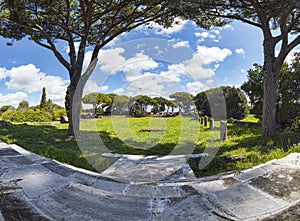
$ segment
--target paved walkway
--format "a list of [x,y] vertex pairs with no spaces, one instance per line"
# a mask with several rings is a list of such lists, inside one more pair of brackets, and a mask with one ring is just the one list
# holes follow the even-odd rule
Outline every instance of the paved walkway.
[[[242,220],[300,220],[300,153],[291,154],[284,158],[266,163],[256,167],[245,170],[240,173],[231,173],[197,179],[193,176],[189,177],[189,169],[181,166],[179,170],[186,171],[177,179],[158,180],[150,183],[140,182],[129,182],[127,176],[112,176],[112,172],[118,167],[110,168],[101,174],[91,172],[60,163],[31,153],[16,145],[8,145],[0,141],[0,220],[119,220]],[[156,156],[148,158],[152,164],[160,162]],[[139,163],[147,164],[147,160],[139,159]],[[177,172],[171,171],[171,177]]]

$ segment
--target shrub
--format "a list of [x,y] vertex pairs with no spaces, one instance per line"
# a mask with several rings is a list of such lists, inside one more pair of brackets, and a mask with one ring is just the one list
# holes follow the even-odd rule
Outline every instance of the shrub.
[[34,122],[47,122],[52,121],[52,115],[48,112],[37,110],[36,111],[32,110],[29,109],[28,111],[24,112],[25,120],[25,121]]
[[2,115],[2,119],[6,121],[19,122],[23,122],[25,121],[25,117],[23,113],[20,111],[10,110],[5,111]]
[[[243,92],[239,88],[231,87],[227,86],[227,87],[216,88],[205,91],[198,94],[195,98],[195,104],[198,111],[200,115],[206,115],[211,117],[211,107],[214,110],[222,110],[222,100],[226,99],[225,100],[226,106],[226,118],[242,119],[246,117],[249,113],[249,108],[247,104],[247,100]],[[225,118],[225,113],[218,113],[218,116],[215,116],[216,119],[222,119],[222,114]],[[208,97],[210,97],[210,102],[208,98]]]
[[52,120],[55,121],[61,120],[60,119],[60,117],[63,116],[67,116],[66,110],[65,109],[61,109],[59,110],[54,110],[51,112],[52,116]]

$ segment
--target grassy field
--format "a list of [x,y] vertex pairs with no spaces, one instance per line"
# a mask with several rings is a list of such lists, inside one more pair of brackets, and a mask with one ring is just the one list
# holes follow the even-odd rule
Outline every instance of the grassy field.
[[[23,124],[15,124],[10,127],[4,127],[0,128],[0,139],[8,143],[16,143],[22,147],[38,154],[44,156],[63,162],[91,170],[96,170],[101,171],[113,162],[101,156],[102,153],[107,152],[126,154],[151,155],[186,154],[192,153],[215,152],[216,155],[208,166],[200,170],[196,161],[192,160],[188,161],[198,177],[221,173],[232,170],[236,170],[266,162],[273,159],[280,158],[292,152],[300,152],[300,135],[299,131],[282,131],[278,133],[275,140],[268,140],[261,136],[261,131],[260,127],[257,123],[257,119],[250,115],[247,119],[242,120],[240,123],[228,124],[228,139],[222,142],[219,139],[219,124],[217,121],[215,130],[211,131],[192,118],[185,117],[161,118],[152,118],[148,117],[144,118],[106,117],[95,119],[83,120],[81,123],[81,138],[76,141],[66,139],[67,129],[67,124],[35,124],[31,125]],[[247,123],[252,121],[252,125]]]

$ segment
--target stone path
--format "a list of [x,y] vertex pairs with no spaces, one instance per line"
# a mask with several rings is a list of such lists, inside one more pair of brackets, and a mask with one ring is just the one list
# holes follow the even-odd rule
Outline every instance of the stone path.
[[[197,179],[189,175],[189,169],[181,166],[177,168],[184,172],[175,179],[176,171],[168,171],[173,178],[160,180],[155,178],[155,182],[145,183],[142,176],[133,176],[127,171],[127,177],[119,172],[112,175],[121,164],[126,168],[121,159],[111,168],[101,174],[91,172],[60,163],[31,153],[16,145],[10,145],[0,142],[0,221],[5,220],[123,220],[240,220],[300,220],[300,153],[291,154],[284,158],[278,160],[274,160],[262,165],[244,170],[239,173],[230,173]],[[154,156],[147,159],[140,158],[133,160],[139,168],[143,168],[144,173],[150,173],[145,165],[159,163],[169,159],[161,159]],[[177,165],[184,165],[180,156],[177,160],[183,163]],[[136,178],[135,182],[128,182],[132,178]]]

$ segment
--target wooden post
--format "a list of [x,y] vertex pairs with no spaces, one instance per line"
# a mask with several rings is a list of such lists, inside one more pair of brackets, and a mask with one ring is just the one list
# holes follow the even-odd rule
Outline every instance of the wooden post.
[[206,116],[204,116],[204,126],[207,127],[208,125],[208,117]]
[[227,136],[227,128],[226,121],[221,121],[220,124],[220,140],[226,140]]
[[210,118],[210,130],[214,130],[214,119],[212,118]]
[[204,118],[202,117],[200,117],[200,123],[202,126],[204,122]]

